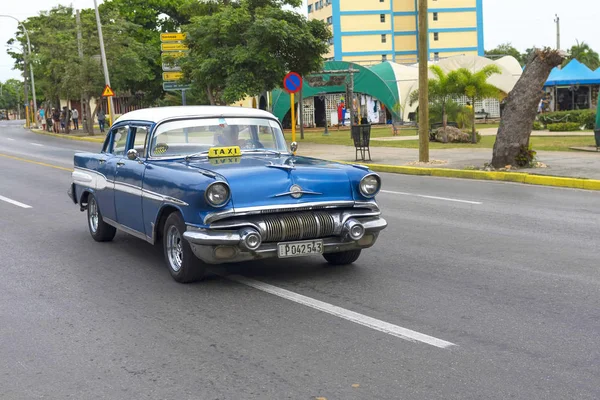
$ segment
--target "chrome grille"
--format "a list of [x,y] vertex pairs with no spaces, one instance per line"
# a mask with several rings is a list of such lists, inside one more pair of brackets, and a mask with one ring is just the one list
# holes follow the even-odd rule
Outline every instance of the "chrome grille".
[[299,213],[264,216],[265,231],[262,234],[264,242],[299,240],[310,238],[319,238],[333,235],[335,227],[334,217],[326,212],[306,212]]

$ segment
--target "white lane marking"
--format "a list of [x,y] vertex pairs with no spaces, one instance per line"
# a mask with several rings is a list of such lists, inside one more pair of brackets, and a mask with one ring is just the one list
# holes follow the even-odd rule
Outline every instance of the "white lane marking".
[[0,200],[17,206],[23,208],[32,208],[32,206],[16,201],[6,197],[0,195]]
[[5,138],[10,141],[15,141],[15,139],[11,138]]
[[464,200],[451,198],[442,197],[425,195],[411,193],[392,191],[384,190],[379,191],[383,193],[411,196],[431,199],[448,201],[455,202],[470,204],[479,205],[484,204],[481,202]]
[[44,147],[44,145],[37,143],[30,142],[29,144],[33,145],[38,146]]
[[228,279],[254,288],[289,300],[347,320],[370,328],[399,338],[413,342],[420,342],[440,348],[446,348],[457,345],[453,343],[389,323],[327,303],[302,295],[275,286],[238,275],[231,275],[229,276],[222,276]]

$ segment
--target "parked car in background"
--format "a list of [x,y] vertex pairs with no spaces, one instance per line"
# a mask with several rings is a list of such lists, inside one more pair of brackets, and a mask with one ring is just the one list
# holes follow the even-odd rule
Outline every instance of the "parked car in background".
[[362,166],[348,165],[294,155],[297,146],[294,142],[288,150],[280,122],[270,113],[250,108],[205,106],[146,108],[122,115],[111,128],[99,153],[79,153],[74,155],[74,170],[68,196],[86,212],[90,235],[97,241],[111,241],[118,229],[154,244],[162,245],[167,266],[173,278],[179,282],[190,282],[203,277],[207,265],[271,258],[287,258],[321,255],[331,264],[350,264],[358,259],[362,250],[374,245],[380,233],[387,225],[375,200],[381,186],[381,177]]

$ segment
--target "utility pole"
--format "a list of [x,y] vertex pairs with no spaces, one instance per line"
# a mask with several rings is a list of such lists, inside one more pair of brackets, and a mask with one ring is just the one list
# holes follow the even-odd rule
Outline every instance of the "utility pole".
[[24,68],[23,73],[24,81],[23,85],[24,93],[24,106],[26,121],[26,125],[28,129],[30,127],[29,112],[29,96],[28,92],[27,71],[28,73],[27,67],[27,63],[25,60],[25,49],[23,49],[24,63]]
[[[97,0],[94,0],[95,13],[96,17],[99,39],[101,54],[102,61],[105,79],[105,83],[110,87],[110,81],[107,63],[105,51],[102,31],[102,27],[100,18],[97,4]],[[109,96],[107,100],[109,104],[109,113],[110,123],[109,127],[114,123],[113,112],[113,105],[112,96]]]
[[419,47],[418,51],[419,63],[419,119],[418,123],[419,129],[419,162],[429,162],[429,135],[428,131],[429,119],[428,72],[428,61],[429,57],[428,40],[428,0],[419,0],[418,19],[418,39]]
[[556,13],[554,22],[556,23],[557,39],[557,50],[560,50],[560,19],[558,15]]
[[[89,134],[93,134],[93,124],[90,120],[91,118],[91,113],[89,117],[87,112],[88,104],[85,99],[83,90],[80,97],[80,118],[84,132]],[[80,71],[81,77],[83,78],[83,50],[82,38],[81,25],[80,10],[76,10],[77,39],[78,51],[78,55],[81,62],[82,63]],[[84,103],[86,107],[84,111]],[[83,85],[83,79],[82,80]]]

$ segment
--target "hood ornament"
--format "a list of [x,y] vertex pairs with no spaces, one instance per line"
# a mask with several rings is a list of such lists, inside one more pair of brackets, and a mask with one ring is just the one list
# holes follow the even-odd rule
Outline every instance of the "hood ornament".
[[312,195],[322,195],[322,193],[308,190],[304,190],[300,185],[295,184],[290,187],[290,190],[287,192],[281,193],[274,196],[272,197],[281,197],[289,195],[294,198],[297,199],[301,197],[305,194]]

